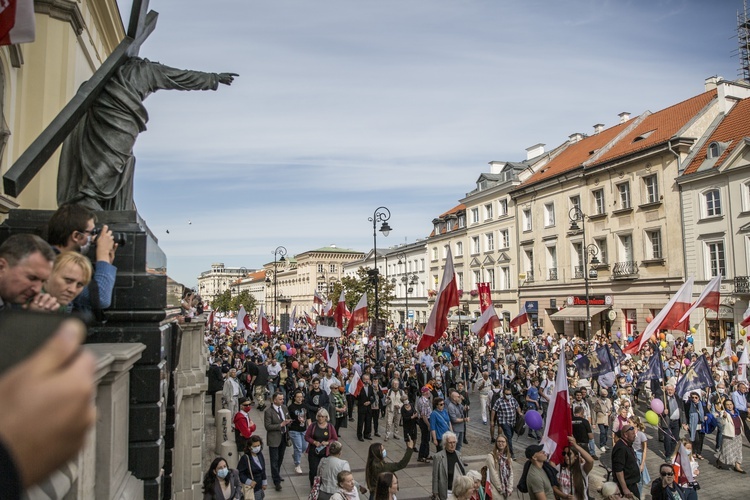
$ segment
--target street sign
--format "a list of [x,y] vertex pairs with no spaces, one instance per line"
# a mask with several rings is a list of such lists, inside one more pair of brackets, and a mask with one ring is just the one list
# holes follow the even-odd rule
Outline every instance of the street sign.
[[408,318],[413,319],[415,315],[414,314],[414,310],[409,310],[408,313]]

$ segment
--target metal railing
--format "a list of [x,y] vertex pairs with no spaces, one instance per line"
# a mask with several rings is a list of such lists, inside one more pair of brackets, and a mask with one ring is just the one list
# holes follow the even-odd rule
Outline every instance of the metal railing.
[[534,282],[534,275],[533,271],[529,270],[526,273],[526,282]]
[[574,278],[578,279],[582,279],[585,275],[584,266],[575,266],[574,269]]
[[631,277],[638,274],[638,267],[637,262],[631,261],[627,261],[625,262],[618,262],[614,264],[612,272],[612,276],[615,278]]
[[736,276],[734,279],[734,292],[744,294],[750,294],[750,276]]
[[547,278],[551,281],[555,281],[558,280],[558,273],[557,268],[549,268],[548,270],[549,274],[549,278]]

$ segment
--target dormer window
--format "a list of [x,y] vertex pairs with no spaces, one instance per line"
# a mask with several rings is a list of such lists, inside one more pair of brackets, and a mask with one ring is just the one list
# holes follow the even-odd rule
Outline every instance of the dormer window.
[[486,189],[487,187],[487,181],[484,179],[477,183],[477,186],[480,191]]
[[707,151],[707,159],[711,159],[716,158],[719,156],[720,152],[720,147],[718,143],[719,142],[713,142],[709,144]]

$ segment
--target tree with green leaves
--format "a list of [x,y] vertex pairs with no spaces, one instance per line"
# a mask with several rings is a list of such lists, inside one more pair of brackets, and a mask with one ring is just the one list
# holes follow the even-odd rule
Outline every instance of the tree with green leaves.
[[257,305],[257,299],[246,290],[242,290],[237,296],[233,297],[230,304],[233,311],[239,311],[240,306],[244,306],[246,312],[250,314],[254,311]]
[[[372,318],[375,312],[375,303],[374,284],[372,279],[368,274],[368,268],[360,267],[357,271],[356,276],[344,276],[340,282],[336,282],[328,295],[328,299],[331,300],[334,305],[338,302],[342,289],[344,290],[346,306],[351,312],[363,294],[367,291],[368,297],[368,314]],[[378,282],[379,316],[382,320],[388,317],[387,312],[393,296],[394,285],[390,283],[382,276],[380,276]]]
[[231,303],[232,299],[231,294],[231,290],[227,289],[214,298],[211,304],[213,310],[220,312],[227,312],[231,311]]

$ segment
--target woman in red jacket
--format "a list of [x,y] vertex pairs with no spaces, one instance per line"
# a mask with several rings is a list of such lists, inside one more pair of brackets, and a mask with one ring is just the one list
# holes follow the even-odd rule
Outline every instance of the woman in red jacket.
[[249,412],[251,408],[251,401],[247,398],[242,398],[239,400],[240,410],[234,415],[233,424],[235,431],[235,439],[239,453],[243,453],[245,449],[246,445],[253,433],[256,429],[256,425],[250,417]]

